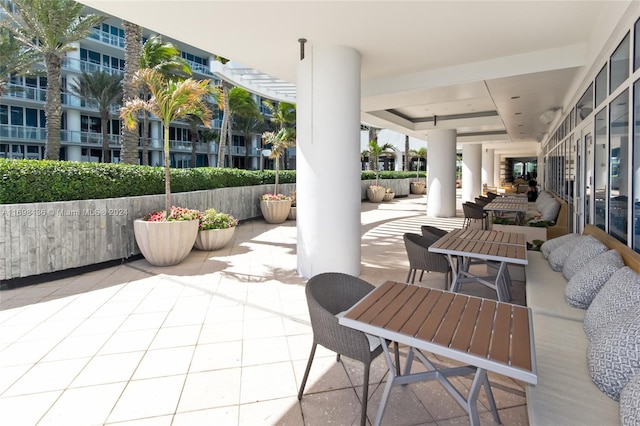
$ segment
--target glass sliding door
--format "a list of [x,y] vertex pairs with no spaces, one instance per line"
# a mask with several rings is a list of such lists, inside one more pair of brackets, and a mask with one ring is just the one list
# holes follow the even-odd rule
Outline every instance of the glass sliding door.
[[594,183],[593,189],[594,205],[594,213],[593,224],[606,231],[608,191],[608,165],[609,161],[608,156],[608,145],[607,141],[608,121],[607,109],[606,107],[596,115],[595,122],[594,160],[595,160],[593,181]]
[[628,213],[629,191],[629,116],[629,91],[625,90],[610,103],[610,118],[609,156],[610,164],[609,170],[610,184],[609,211],[609,233],[625,244],[628,240],[627,234],[629,217]]
[[633,247],[635,251],[640,252],[640,80],[634,83],[633,88],[633,115],[634,119],[633,136],[633,191],[634,195],[633,200]]

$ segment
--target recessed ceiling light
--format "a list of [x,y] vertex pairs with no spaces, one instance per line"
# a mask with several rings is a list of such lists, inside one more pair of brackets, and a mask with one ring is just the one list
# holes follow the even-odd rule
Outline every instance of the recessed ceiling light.
[[518,124],[518,127],[523,127],[523,124]]
[[511,97],[512,101],[514,99],[518,99],[521,97],[519,96],[513,96]]
[[516,112],[515,115],[520,115],[523,113],[520,112]]

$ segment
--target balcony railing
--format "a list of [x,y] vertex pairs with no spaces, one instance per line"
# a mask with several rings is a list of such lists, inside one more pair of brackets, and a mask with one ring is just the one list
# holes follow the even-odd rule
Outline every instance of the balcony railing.
[[185,59],[191,68],[192,72],[201,74],[209,76],[213,76],[214,75],[211,71],[207,65],[200,64],[196,62],[188,60]]
[[67,57],[63,59],[62,65],[64,69],[79,71],[84,71],[88,73],[92,73],[98,71],[108,72],[106,73],[112,74],[116,73],[121,75],[124,74],[124,70],[90,62],[81,60],[74,58],[69,58]]
[[37,88],[20,85],[12,84],[8,84],[8,90],[6,95],[14,98],[25,99],[44,102],[46,100],[46,90]]
[[0,125],[0,139],[6,142],[9,138],[11,139],[33,141],[46,141],[46,128],[41,128],[24,126],[4,125]]
[[91,32],[88,37],[106,44],[124,49],[125,45],[125,41],[124,37],[122,37],[108,33],[97,28],[92,28]]

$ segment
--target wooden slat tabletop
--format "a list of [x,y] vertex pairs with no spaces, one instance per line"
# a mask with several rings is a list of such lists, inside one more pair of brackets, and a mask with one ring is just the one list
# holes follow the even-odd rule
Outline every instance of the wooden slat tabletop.
[[529,308],[508,303],[402,283],[388,281],[373,291],[340,318],[340,323],[360,330],[421,349],[535,384],[537,380],[534,359],[531,318]]
[[474,256],[491,260],[506,261],[523,264],[528,263],[526,253],[526,241],[525,234],[481,230],[457,229],[450,232],[435,242],[429,247],[429,251],[445,254],[450,254],[464,256],[474,255]]

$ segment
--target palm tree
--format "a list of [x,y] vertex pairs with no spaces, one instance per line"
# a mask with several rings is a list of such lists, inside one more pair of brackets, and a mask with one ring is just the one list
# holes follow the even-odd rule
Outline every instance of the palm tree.
[[411,156],[418,157],[418,163],[416,172],[416,176],[418,179],[419,175],[419,172],[421,168],[421,159],[424,159],[426,165],[427,155],[427,149],[426,147],[422,147],[417,150],[410,150],[409,153]]
[[[190,130],[191,154],[191,167],[194,168],[196,167],[197,154],[197,145],[200,141],[200,134],[199,129],[200,119],[198,115],[198,111],[196,111],[196,114],[189,114],[186,118],[187,123],[189,124]],[[205,96],[204,102],[209,110],[213,113],[217,107],[214,103],[210,102]],[[216,99],[217,95],[217,87],[213,86],[208,86],[213,99]],[[205,139],[204,135],[202,139]]]
[[98,71],[91,74],[83,72],[76,82],[71,84],[70,89],[72,93],[85,99],[89,105],[96,107],[100,111],[102,134],[102,162],[108,163],[111,162],[109,146],[109,119],[111,107],[121,103],[123,94],[122,85],[122,78],[118,73],[111,74],[104,71]]
[[142,69],[137,72],[134,81],[148,86],[152,97],[148,100],[137,98],[127,101],[121,110],[120,116],[130,129],[136,128],[138,119],[138,112],[144,110],[158,117],[163,124],[164,128],[163,140],[164,154],[165,186],[165,210],[168,215],[171,210],[170,189],[169,129],[170,122],[192,115],[198,116],[204,126],[209,128],[211,119],[211,113],[204,100],[209,93],[209,80],[197,81],[191,78],[184,80],[167,79],[160,73],[152,69]]
[[266,143],[271,145],[271,152],[268,158],[274,159],[275,167],[275,181],[274,194],[278,194],[279,176],[279,160],[282,155],[287,149],[295,144],[295,131],[290,128],[283,128],[276,132],[271,131],[263,133],[263,138]]
[[[256,117],[260,116],[257,104],[248,91],[239,87],[231,87],[223,81],[218,102],[218,106],[223,112],[223,121],[221,127],[220,139],[218,157],[218,167],[224,167],[224,152],[227,141],[231,141],[232,135],[232,125],[234,116],[252,117]],[[229,148],[228,157],[228,162],[230,168],[232,165],[232,150]]]
[[[296,105],[288,102],[279,102],[276,107],[271,100],[265,100],[261,103],[270,111],[272,117],[270,120],[277,130],[285,128],[295,129],[296,123]],[[287,164],[287,154],[286,150],[284,154],[285,158],[285,164]]]
[[[136,72],[140,69],[140,61],[142,49],[142,27],[127,21],[122,21],[125,37],[125,67],[123,81],[123,104],[139,96],[139,89],[134,80]],[[138,164],[138,155],[139,135],[137,129],[129,129],[124,121],[121,124],[121,131],[122,149],[120,159],[122,163],[129,164]]]
[[405,148],[404,153],[405,151],[404,166],[404,170],[409,172],[410,168],[411,161],[410,154],[410,149],[409,136],[405,134]]
[[380,158],[392,155],[396,148],[391,144],[387,143],[383,145],[379,145],[377,139],[373,139],[369,141],[369,149],[365,152],[368,154],[370,162],[372,169],[375,173],[376,179],[376,185],[378,185],[379,177],[379,162]]
[[[47,84],[45,109],[47,140],[45,151],[45,159],[54,160],[59,160],[61,119],[62,114],[61,101],[61,66],[66,53],[76,49],[70,45],[84,38],[90,33],[92,28],[105,20],[104,16],[94,14],[82,15],[83,5],[72,0],[2,0],[0,4],[5,13],[6,18],[0,20],[0,25],[10,31],[18,42],[28,49],[38,53],[43,57],[47,75]],[[8,5],[13,4],[13,9]]]
[[234,127],[241,133],[244,138],[246,147],[245,154],[245,164],[248,164],[248,159],[250,151],[249,147],[251,139],[254,134],[260,134],[267,130],[264,119],[260,113],[256,116],[248,116],[246,117],[241,115],[235,118],[235,123]]
[[32,50],[23,46],[15,38],[8,30],[0,27],[0,97],[7,91],[7,85],[11,74],[23,75],[29,72],[31,67],[38,59],[38,54]]
[[[192,71],[187,61],[180,56],[180,50],[175,47],[172,43],[167,42],[163,42],[161,36],[155,35],[147,40],[143,45],[140,59],[140,69],[148,68],[153,69],[168,78],[187,78],[192,75]],[[143,111],[142,140],[142,165],[148,165],[149,135],[149,115],[147,111]],[[149,89],[143,85],[140,96],[144,100],[149,99]]]
[[[249,92],[243,88],[237,87],[233,87],[228,91],[229,113],[228,140],[231,141],[233,128],[236,127],[236,119],[240,117],[245,120],[250,119],[254,119],[261,120],[262,116],[259,111],[257,104]],[[230,168],[232,165],[232,150],[229,148],[228,157],[228,161]]]

